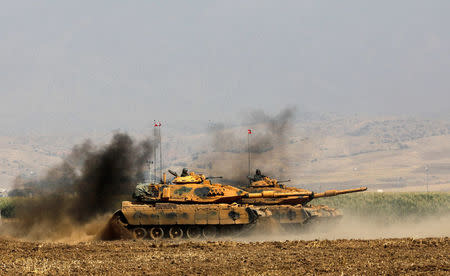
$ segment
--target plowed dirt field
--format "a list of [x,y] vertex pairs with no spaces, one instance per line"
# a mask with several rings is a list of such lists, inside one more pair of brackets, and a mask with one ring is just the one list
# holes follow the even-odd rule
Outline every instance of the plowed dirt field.
[[47,274],[167,274],[175,275],[198,274],[220,274],[229,275],[252,274],[286,275],[323,274],[345,275],[350,274],[368,275],[373,274],[411,274],[450,275],[450,238],[437,238],[415,239],[406,238],[404,239],[355,240],[289,241],[281,242],[236,242],[232,241],[204,242],[157,243],[150,241],[95,241],[72,244],[25,242],[6,239],[0,239],[0,274],[42,273]]

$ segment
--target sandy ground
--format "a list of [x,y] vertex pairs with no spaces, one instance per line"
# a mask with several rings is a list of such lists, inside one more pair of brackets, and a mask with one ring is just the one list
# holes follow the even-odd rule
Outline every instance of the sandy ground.
[[204,241],[175,243],[171,242],[157,243],[150,241],[94,241],[71,244],[63,243],[45,243],[17,241],[8,239],[0,239],[0,275],[25,273],[64,274],[160,274],[183,275],[190,274],[213,275],[221,274],[228,275],[255,274],[281,275],[323,274],[338,275],[413,274],[450,275],[450,238],[445,238],[356,240],[328,240],[269,242]]

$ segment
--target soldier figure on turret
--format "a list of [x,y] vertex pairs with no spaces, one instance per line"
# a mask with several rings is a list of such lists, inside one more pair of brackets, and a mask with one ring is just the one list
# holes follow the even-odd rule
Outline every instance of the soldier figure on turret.
[[180,176],[183,177],[185,177],[189,175],[188,170],[187,168],[183,168],[182,172]]
[[257,181],[264,180],[264,179],[266,176],[261,173],[260,169],[256,169],[255,176],[254,174],[253,178],[249,177],[250,180],[254,182]]

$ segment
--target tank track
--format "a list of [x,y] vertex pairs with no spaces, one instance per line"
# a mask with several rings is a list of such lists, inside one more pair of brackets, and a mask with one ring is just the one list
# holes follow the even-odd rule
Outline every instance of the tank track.
[[149,240],[172,240],[176,241],[181,240],[211,240],[219,238],[229,238],[238,237],[250,231],[255,225],[254,223],[243,225],[128,225],[122,213],[118,210],[110,220],[107,229],[107,235],[103,234],[103,238],[108,240],[123,239],[133,239],[140,240],[144,239]]

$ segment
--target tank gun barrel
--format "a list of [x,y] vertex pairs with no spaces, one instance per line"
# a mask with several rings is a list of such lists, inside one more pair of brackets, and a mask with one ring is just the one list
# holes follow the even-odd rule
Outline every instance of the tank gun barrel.
[[175,172],[169,169],[168,172],[172,174],[173,176],[178,177],[178,174]]
[[244,195],[244,198],[279,198],[295,196],[301,197],[308,196],[312,196],[313,194],[313,192],[287,192],[289,193],[270,191],[263,191],[260,193],[248,193]]
[[284,183],[292,181],[289,179],[287,180],[277,180],[277,183]]
[[209,176],[204,179],[210,180],[208,179],[220,179],[224,177],[221,176]]
[[367,189],[367,187],[362,187],[353,189],[335,190],[328,190],[324,192],[320,193],[316,193],[314,194],[314,198],[327,197],[335,196],[337,195],[350,193],[366,191]]

